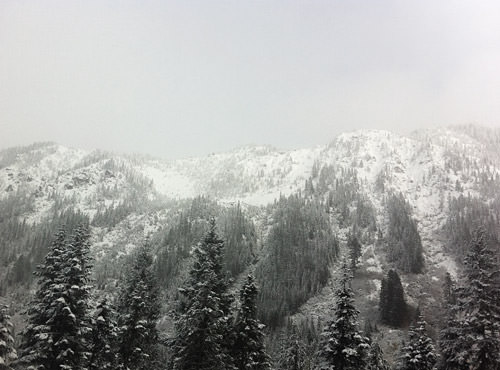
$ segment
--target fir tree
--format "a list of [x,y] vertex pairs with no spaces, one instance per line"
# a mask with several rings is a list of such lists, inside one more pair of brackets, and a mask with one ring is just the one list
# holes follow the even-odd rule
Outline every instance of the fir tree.
[[11,370],[10,364],[17,359],[17,354],[14,348],[14,342],[12,330],[12,324],[10,320],[10,317],[7,313],[7,306],[0,306],[0,370]]
[[456,356],[457,353],[461,353],[466,348],[459,348],[459,346],[464,345],[463,341],[459,338],[461,334],[461,327],[458,320],[458,309],[456,297],[456,287],[449,273],[446,273],[443,288],[444,317],[443,326],[440,331],[438,344],[440,355],[438,364],[438,368],[442,370],[456,370],[465,369],[465,367],[462,360]]
[[90,287],[88,286],[90,269],[88,257],[89,250],[88,233],[85,227],[78,227],[70,241],[66,240],[66,232],[62,230],[57,233],[50,250],[45,259],[45,263],[39,266],[36,274],[39,278],[37,292],[28,310],[29,322],[23,334],[24,340],[22,344],[21,362],[35,369],[53,370],[66,369],[81,369],[86,362],[88,354],[87,349],[86,337],[89,331],[89,321],[87,315],[87,309]]
[[401,193],[398,195],[391,195],[387,202],[387,210],[389,218],[389,222],[387,236],[387,257],[389,261],[394,263],[401,270],[408,273],[421,273],[424,266],[423,248],[416,223],[411,216],[411,210],[410,206]]
[[498,297],[500,293],[500,288],[497,280],[499,272],[498,268],[495,264],[495,253],[488,248],[484,231],[480,229],[474,232],[469,249],[464,261],[465,269],[465,280],[463,285],[458,287],[455,293],[456,303],[450,307],[448,314],[447,325],[440,333],[440,346],[443,359],[440,369],[462,369],[485,370],[500,370],[500,359],[497,355],[500,351],[500,308],[498,304]]
[[352,275],[344,263],[342,274],[336,294],[337,301],[334,310],[335,318],[327,324],[325,331],[322,334],[322,344],[319,352],[320,362],[320,369],[325,370],[357,370],[365,367],[365,358],[368,347],[367,339],[360,334],[357,321],[358,311],[354,308],[353,292],[350,286]]
[[452,305],[456,303],[456,300],[454,287],[454,283],[449,272],[446,272],[444,280],[443,289],[443,300],[445,304],[445,309],[448,305]]
[[395,327],[401,327],[407,318],[407,305],[404,296],[404,291],[399,276],[396,271],[391,269],[388,273],[387,278],[382,280],[381,286],[379,306],[380,316],[380,321],[384,324]]
[[136,252],[132,266],[127,273],[126,283],[120,295],[118,310],[119,315],[118,326],[120,360],[125,368],[133,370],[151,369],[156,360],[156,345],[158,341],[158,333],[156,327],[160,312],[159,290],[153,268],[153,260],[148,239]]
[[263,341],[264,337],[263,329],[264,325],[259,322],[256,316],[256,297],[258,292],[252,275],[248,275],[247,279],[240,292],[241,307],[238,313],[234,327],[234,339],[232,346],[231,354],[235,365],[238,370],[268,370],[271,368],[270,359],[265,350]]
[[436,362],[437,358],[432,340],[426,335],[426,324],[420,315],[418,321],[415,327],[411,327],[408,333],[409,339],[408,344],[403,349],[402,363],[403,365],[401,370],[433,370]]
[[389,366],[383,357],[383,353],[378,343],[376,342],[372,342],[367,356],[366,365],[366,370],[389,370]]
[[174,353],[173,366],[174,370],[225,370],[234,368],[229,352],[227,339],[230,333],[231,325],[230,309],[231,303],[231,298],[227,290],[229,283],[222,269],[222,263],[224,243],[217,235],[215,222],[212,218],[210,225],[210,229],[201,243],[196,246],[193,251],[194,261],[185,287],[179,290],[182,300],[178,310],[176,321],[176,337],[174,347]]
[[89,370],[97,370],[101,369],[106,370],[113,370],[117,368],[117,358],[115,345],[117,341],[117,325],[114,317],[115,314],[107,299],[102,299],[98,305],[92,322],[92,334],[89,351],[90,350]]
[[361,245],[358,239],[355,235],[349,235],[347,243],[347,245],[349,249],[349,253],[351,268],[354,272],[355,271],[357,267],[358,261],[361,255]]
[[277,370],[302,370],[306,369],[306,361],[307,354],[305,346],[303,341],[299,338],[294,327],[290,333],[288,333],[288,337],[280,353]]

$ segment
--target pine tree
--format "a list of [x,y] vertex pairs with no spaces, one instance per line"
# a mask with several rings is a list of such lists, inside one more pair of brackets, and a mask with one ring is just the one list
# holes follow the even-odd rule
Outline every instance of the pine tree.
[[401,327],[407,318],[407,305],[404,296],[404,290],[402,286],[401,281],[397,272],[391,269],[388,273],[387,278],[382,280],[379,305],[380,317],[380,321],[384,324],[396,327]]
[[231,353],[235,366],[239,370],[268,370],[271,368],[270,359],[265,351],[264,344],[264,334],[262,330],[264,326],[258,321],[256,313],[256,297],[258,292],[252,275],[248,275],[247,279],[240,292],[240,298],[241,306],[238,313],[234,327],[234,339],[232,344]]
[[349,235],[347,243],[347,245],[349,249],[349,254],[351,266],[350,266],[353,271],[355,271],[356,270],[359,258],[361,255],[361,245],[358,239],[355,235]]
[[458,347],[464,344],[460,337],[462,333],[461,326],[458,320],[458,310],[456,295],[456,286],[449,273],[446,273],[443,286],[444,310],[444,315],[443,326],[440,331],[438,344],[440,354],[438,366],[439,370],[458,370],[466,368],[461,359],[456,356],[458,353],[462,353],[467,349]]
[[212,218],[210,225],[210,229],[201,243],[196,246],[193,251],[194,260],[185,287],[179,289],[182,299],[177,314],[173,366],[174,370],[225,370],[234,368],[229,352],[227,339],[230,335],[231,323],[230,309],[231,305],[231,297],[228,292],[229,283],[222,268],[222,263],[224,243],[217,235],[215,222]]
[[92,322],[92,334],[89,351],[90,351],[89,370],[113,370],[117,368],[117,358],[115,345],[117,341],[117,325],[114,317],[115,313],[105,297],[98,305]]
[[354,308],[353,292],[350,286],[352,277],[350,272],[345,263],[342,269],[342,274],[336,294],[337,301],[334,310],[335,318],[327,324],[325,331],[322,334],[322,344],[319,353],[321,370],[357,370],[365,367],[365,358],[368,347],[367,338],[363,337],[358,329],[357,317],[359,312]]
[[445,309],[448,305],[452,305],[456,303],[456,300],[454,288],[454,283],[449,272],[446,272],[444,280],[443,289],[443,300],[445,304]]
[[408,333],[409,340],[407,345],[403,348],[402,353],[403,351],[402,362],[403,366],[401,370],[432,370],[437,360],[437,358],[432,340],[426,335],[426,324],[420,315],[418,321],[415,327],[411,327]]
[[277,370],[306,370],[306,361],[307,354],[305,346],[303,342],[296,333],[295,328],[287,335],[289,335],[282,350],[281,350],[278,362]]
[[469,249],[464,261],[465,269],[465,279],[464,284],[455,290],[456,303],[450,307],[447,320],[447,326],[440,332],[440,346],[443,359],[440,365],[442,369],[500,370],[500,359],[497,355],[500,351],[500,308],[498,302],[500,291],[498,280],[499,271],[495,263],[495,254],[487,245],[484,231],[480,229],[474,232]]
[[0,370],[11,370],[10,364],[17,359],[17,354],[14,348],[14,342],[12,330],[12,324],[10,320],[10,317],[7,313],[7,306],[0,306]]
[[383,357],[383,353],[378,343],[373,341],[370,345],[366,362],[366,370],[389,370],[389,366]]
[[89,321],[87,315],[87,309],[90,287],[88,286],[90,269],[88,254],[89,252],[88,233],[85,227],[81,226],[77,228],[71,239],[67,241],[65,232],[62,228],[57,234],[43,264],[39,266],[36,274],[39,278],[37,291],[33,300],[28,309],[29,322],[23,334],[22,352],[20,362],[35,369],[53,370],[66,369],[80,369],[87,360],[88,356],[86,338],[89,331]]
[[118,326],[119,344],[118,342],[120,360],[125,368],[133,370],[151,369],[156,360],[156,345],[158,341],[158,334],[156,326],[160,313],[159,291],[153,268],[153,258],[150,251],[149,241],[147,239],[136,253],[132,266],[127,273],[127,279],[119,298],[118,311],[119,315]]
[[387,257],[389,261],[394,263],[401,270],[408,273],[421,273],[424,266],[423,248],[416,223],[411,216],[411,207],[405,199],[402,193],[396,195],[394,194],[390,196],[387,202],[387,210],[389,218],[389,222],[387,236]]
[[67,244],[65,256],[63,273],[66,278],[66,293],[63,295],[67,305],[61,308],[63,313],[60,317],[62,321],[67,320],[67,325],[68,333],[67,337],[60,340],[60,344],[55,343],[56,347],[60,352],[59,356],[63,363],[68,363],[74,368],[79,368],[86,364],[89,356],[87,339],[91,329],[90,318],[88,312],[91,286],[89,285],[92,266],[90,262],[89,252],[90,253],[89,233],[87,228],[81,225],[76,228],[70,240]]

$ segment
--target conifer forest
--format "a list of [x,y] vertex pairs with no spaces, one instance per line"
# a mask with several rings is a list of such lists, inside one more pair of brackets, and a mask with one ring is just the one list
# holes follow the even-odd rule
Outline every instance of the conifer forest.
[[[332,142],[312,164],[304,181],[297,181],[295,190],[281,192],[287,179],[281,168],[271,170],[262,164],[255,177],[236,175],[241,168],[226,162],[235,156],[245,157],[238,166],[249,166],[263,156],[278,157],[281,153],[245,149],[202,160],[221,167],[213,177],[197,180],[203,194],[173,198],[162,194],[144,168],[159,165],[150,159],[98,151],[72,157],[71,150],[50,142],[0,151],[2,182],[5,190],[0,201],[1,258],[0,365],[2,369],[190,369],[336,369],[397,370],[500,369],[500,307],[498,201],[500,180],[496,157],[489,151],[479,152],[482,161],[473,160],[463,147],[446,149],[441,163],[431,158],[432,150],[459,132],[484,143],[483,127],[452,127],[441,135],[413,138],[421,156],[402,163],[393,144],[399,137],[376,132],[378,143],[365,131]],[[384,166],[374,174],[368,152],[375,147],[388,153]],[[421,179],[405,176],[410,166],[423,168]],[[262,193],[277,188],[276,198],[268,203]],[[249,193],[265,199],[252,204]],[[500,131],[489,131],[487,136],[500,138]],[[241,190],[228,186],[241,181]],[[227,189],[213,182],[222,180]]]

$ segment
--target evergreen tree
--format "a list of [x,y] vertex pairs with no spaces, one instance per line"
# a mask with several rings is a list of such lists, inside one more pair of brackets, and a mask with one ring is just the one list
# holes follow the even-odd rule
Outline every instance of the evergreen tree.
[[351,268],[354,272],[356,270],[359,259],[361,255],[361,245],[358,239],[355,235],[349,235],[348,238],[347,245],[349,249],[349,253]]
[[387,202],[387,209],[389,217],[389,221],[387,237],[387,257],[390,262],[394,262],[398,268],[407,273],[421,273],[423,269],[424,265],[423,249],[416,222],[412,219],[410,206],[401,193],[397,195],[390,196]]
[[389,366],[383,357],[383,353],[378,343],[372,342],[369,350],[366,362],[366,370],[389,370]]
[[120,295],[118,309],[119,316],[118,327],[119,343],[118,343],[120,359],[125,369],[137,370],[150,369],[156,362],[156,347],[158,340],[158,333],[156,327],[160,312],[159,290],[153,268],[153,260],[148,239],[136,252],[132,266],[127,273],[127,279],[124,287]]
[[174,370],[219,370],[234,369],[229,352],[227,339],[230,333],[231,323],[230,309],[231,305],[231,297],[227,291],[229,283],[222,268],[222,263],[224,243],[217,235],[215,222],[213,218],[210,223],[210,229],[201,243],[196,246],[193,251],[194,261],[185,287],[179,290],[182,299],[178,311],[176,321],[176,330],[177,334],[175,339],[173,365]]
[[397,272],[391,269],[388,273],[387,278],[382,280],[379,305],[380,315],[380,321],[384,324],[395,327],[401,327],[407,318],[407,305],[404,296],[404,290],[402,286],[401,281]]
[[20,361],[34,369],[54,370],[65,369],[82,369],[88,357],[86,337],[90,330],[87,310],[90,286],[88,286],[90,269],[88,255],[89,251],[88,232],[84,227],[78,227],[70,240],[66,240],[66,233],[62,230],[57,233],[50,250],[45,259],[45,263],[39,266],[36,274],[39,278],[37,292],[28,310],[29,322],[23,334],[24,338]]
[[12,330],[12,324],[10,320],[10,317],[7,313],[7,306],[0,306],[0,370],[11,370],[10,364],[17,359],[17,354],[14,348],[14,342]]
[[443,289],[443,300],[446,308],[448,305],[452,305],[456,303],[456,300],[454,288],[454,283],[449,272],[446,272],[444,280]]
[[303,341],[299,337],[294,329],[292,329],[280,353],[277,370],[306,370],[307,354],[306,349]]
[[240,292],[241,307],[238,313],[234,327],[234,339],[232,346],[231,354],[235,365],[238,370],[269,370],[271,367],[269,357],[265,351],[263,340],[265,335],[262,331],[264,325],[259,322],[256,316],[256,297],[258,292],[252,275],[248,275],[247,279]]
[[325,331],[322,334],[322,344],[319,352],[320,362],[320,369],[325,370],[359,370],[365,366],[365,358],[368,347],[367,339],[360,334],[357,321],[358,311],[354,308],[353,292],[350,286],[352,276],[345,263],[342,269],[342,274],[336,294],[337,301],[334,310],[335,318],[327,324]]
[[484,231],[480,229],[474,232],[469,249],[464,261],[465,269],[465,279],[464,284],[455,290],[456,304],[451,306],[448,313],[447,326],[440,332],[440,346],[443,359],[440,369],[453,369],[496,370],[500,369],[500,359],[497,355],[500,351],[500,308],[498,302],[500,291],[498,280],[499,270],[495,263],[495,254],[487,245]]
[[464,348],[460,349],[459,346],[465,344],[459,338],[461,334],[461,328],[458,319],[458,309],[456,297],[456,287],[449,273],[446,273],[443,286],[444,310],[444,322],[439,334],[439,341],[438,343],[440,355],[439,359],[438,368],[442,370],[456,370],[465,369],[463,361],[456,356],[457,353],[461,353]]
[[92,322],[92,335],[89,348],[91,355],[90,354],[89,369],[92,370],[97,370],[101,369],[106,370],[113,370],[117,368],[117,358],[115,345],[117,341],[117,325],[114,316],[114,311],[106,299],[102,299],[98,305]]
[[401,370],[432,370],[437,360],[437,358],[431,338],[428,337],[426,333],[426,324],[420,315],[418,321],[415,327],[411,327],[408,333],[409,339],[408,344],[404,346],[402,352],[403,352],[402,361],[403,366]]

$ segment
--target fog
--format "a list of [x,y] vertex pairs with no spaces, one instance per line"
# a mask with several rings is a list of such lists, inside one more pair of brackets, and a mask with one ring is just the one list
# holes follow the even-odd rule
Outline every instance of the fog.
[[307,147],[326,143],[340,132],[366,128],[390,130],[405,133],[417,128],[434,127],[473,122],[489,126],[500,126],[500,3],[496,1],[213,1],[32,1],[4,0],[0,3],[0,148],[48,140],[71,146],[146,153],[169,158],[203,155],[249,144],[270,144],[283,148]]

